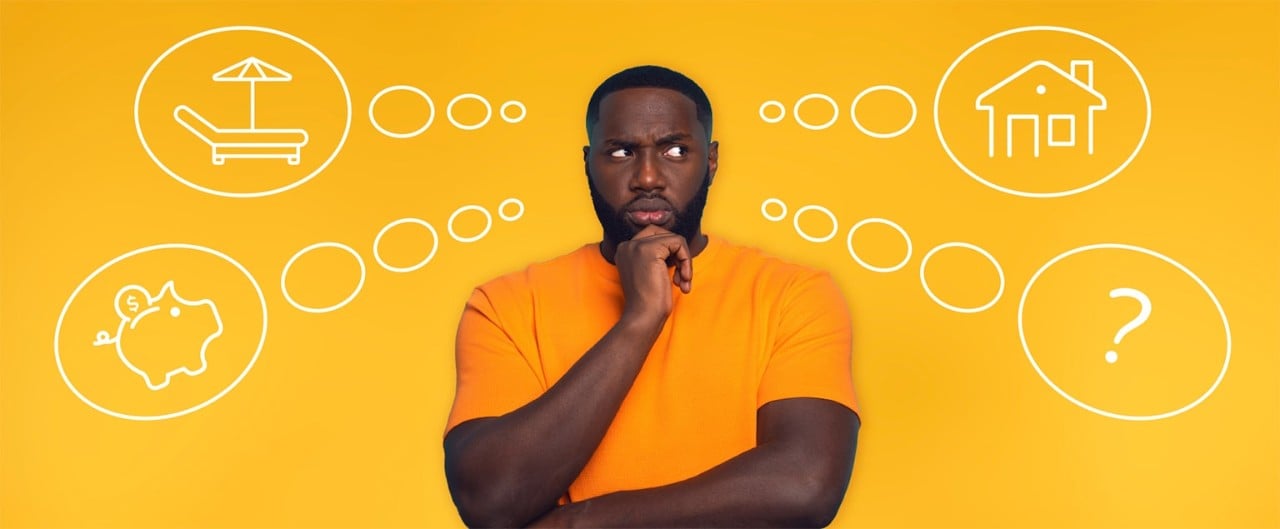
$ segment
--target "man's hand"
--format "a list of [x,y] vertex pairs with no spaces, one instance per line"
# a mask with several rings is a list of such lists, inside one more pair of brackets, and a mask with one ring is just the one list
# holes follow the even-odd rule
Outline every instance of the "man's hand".
[[[681,288],[682,292],[689,293],[693,276],[692,254],[685,238],[655,225],[649,225],[629,241],[625,241],[618,245],[613,261],[618,269],[625,300],[623,315],[650,321],[664,322],[671,312],[673,304],[671,289],[668,284],[672,283]],[[674,265],[674,274],[668,270]]]

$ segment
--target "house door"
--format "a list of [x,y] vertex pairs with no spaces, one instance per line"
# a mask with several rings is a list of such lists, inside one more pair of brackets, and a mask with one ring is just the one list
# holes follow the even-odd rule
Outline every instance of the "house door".
[[1040,149],[1040,119],[1038,115],[1028,114],[1008,114],[1006,124],[1006,157],[1023,156],[1029,155],[1038,158]]

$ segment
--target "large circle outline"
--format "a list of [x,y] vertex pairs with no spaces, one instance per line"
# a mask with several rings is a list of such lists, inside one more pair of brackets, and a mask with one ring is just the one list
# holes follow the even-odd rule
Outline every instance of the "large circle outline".
[[[135,130],[144,149],[150,158],[167,174],[185,185],[199,191],[226,198],[254,198],[268,196],[287,191],[306,183],[328,167],[344,147],[350,131],[352,116],[352,106],[350,93],[344,78],[331,60],[310,43],[288,33],[270,28],[255,26],[227,26],[203,31],[184,39],[163,52],[151,65],[144,74],[135,95],[133,109]],[[183,178],[164,164],[149,146],[142,131],[139,112],[139,107],[142,94],[149,77],[160,63],[170,54],[185,45],[200,38],[229,31],[254,31],[267,33],[289,39],[305,47],[324,61],[336,76],[342,88],[346,104],[346,120],[342,134],[337,145],[327,159],[309,175],[284,186],[264,191],[241,193],[221,191],[205,187]]]
[[[906,266],[910,260],[913,250],[911,238],[901,226],[887,219],[872,217],[860,221],[851,228],[846,239],[846,246],[851,256],[858,264],[871,271],[882,273],[888,273],[897,271]],[[907,250],[905,256],[898,264],[888,267],[880,267],[874,266],[866,262],[859,257],[853,247],[852,242],[852,238],[857,229],[864,225],[873,223],[883,224],[892,228],[902,235],[907,245]]]
[[[491,229],[493,225],[493,217],[487,209],[479,205],[471,204],[473,205],[465,205],[455,210],[450,216],[447,223],[447,230],[451,237],[458,242],[469,243],[477,241],[483,238]],[[486,226],[479,234],[469,237],[462,237],[458,235],[454,229],[454,224],[456,217],[464,211],[469,210],[479,211],[486,217]]]
[[[1002,268],[994,256],[984,249],[973,244],[969,243],[954,241],[938,245],[925,254],[920,263],[920,281],[927,295],[936,303],[949,310],[960,313],[976,313],[984,311],[990,308],[1002,298],[1006,285],[1006,280]],[[933,292],[928,285],[925,275],[925,269],[930,258],[939,251],[950,247],[957,247],[969,249],[975,251],[986,258],[996,269],[999,280],[999,287],[995,296],[985,304],[977,307],[958,307],[945,302]]]
[[[287,302],[295,308],[302,311],[315,314],[327,313],[340,309],[356,298],[362,289],[366,279],[367,271],[363,258],[350,246],[342,243],[327,241],[312,244],[295,253],[286,263],[281,273],[280,285],[282,293]],[[325,247],[341,249],[354,256],[360,268],[360,278],[356,287],[351,294],[336,304],[319,308],[302,305],[292,298],[287,289],[286,284],[287,274],[294,262],[309,251]]]
[[[947,69],[938,85],[933,104],[933,117],[935,132],[945,152],[960,169],[972,178],[992,189],[1014,195],[1029,198],[1053,198],[1067,196],[1087,191],[1105,183],[1117,175],[1129,165],[1141,150],[1149,133],[1152,114],[1150,94],[1144,78],[1130,59],[1109,43],[1089,33],[1065,27],[1040,25],[1019,27],[1003,31],[987,37],[965,50]],[[948,146],[942,132],[939,114],[940,99],[947,80],[952,72],[968,55],[982,46],[999,38],[1028,31],[1052,31],[1070,34],[1088,39],[1103,46],[1120,58],[1133,72],[1142,88],[1146,105],[1146,120],[1141,138],[1128,158],[1109,174],[1087,185],[1068,190],[1048,193],[1036,193],[1014,190],[988,181],[964,165]]]
[[[370,122],[376,130],[385,135],[393,138],[406,139],[415,137],[426,131],[433,123],[436,113],[433,101],[425,91],[411,85],[391,85],[378,92],[370,101],[368,109],[368,115]],[[379,99],[390,92],[399,90],[411,92],[423,98],[428,104],[430,111],[429,116],[423,125],[417,129],[406,133],[398,133],[387,130],[378,123],[374,114],[374,107]]]
[[[914,124],[918,115],[918,109],[915,101],[906,91],[898,87],[890,85],[876,85],[867,88],[860,92],[854,99],[850,107],[850,115],[856,128],[868,136],[875,138],[888,139],[897,137],[909,130]],[[911,116],[906,125],[892,132],[886,133],[873,132],[862,125],[856,116],[857,105],[864,96],[877,91],[889,91],[903,96],[908,102],[911,108]]]
[[[389,223],[378,232],[373,243],[372,252],[376,262],[385,269],[392,272],[405,273],[416,271],[430,262],[436,254],[439,248],[439,236],[437,230],[428,222],[422,219],[411,217],[405,217]],[[392,228],[402,224],[416,224],[424,227],[433,235],[433,244],[427,256],[419,262],[407,267],[398,267],[390,265],[380,256],[379,247],[381,239]]]
[[[793,117],[798,124],[807,129],[812,130],[823,130],[830,127],[837,122],[840,108],[833,98],[825,94],[819,93],[810,93],[799,98],[795,103],[793,107]],[[799,112],[801,105],[809,99],[820,99],[830,104],[833,109],[833,115],[828,121],[820,125],[814,125],[807,122],[802,119]]]
[[[819,205],[810,204],[797,209],[793,215],[793,226],[798,235],[808,241],[816,243],[825,243],[835,237],[839,229],[839,222],[835,215],[828,209]],[[832,232],[823,237],[814,237],[804,232],[799,224],[799,219],[802,214],[810,210],[815,210],[824,213],[833,221]]]
[[[1204,401],[1218,388],[1228,370],[1231,357],[1232,340],[1229,322],[1221,303],[1206,283],[1181,263],[1152,250],[1138,246],[1120,243],[1100,243],[1079,247],[1062,253],[1054,257],[1043,265],[1032,275],[1023,291],[1019,302],[1017,323],[1020,342],[1029,361],[1039,376],[1059,395],[1081,408],[1099,415],[1115,419],[1131,421],[1152,421],[1175,416],[1190,410]],[[1024,328],[1024,312],[1026,300],[1033,285],[1046,270],[1059,261],[1072,255],[1098,249],[1115,249],[1135,251],[1161,260],[1172,265],[1194,280],[1210,297],[1222,320],[1226,341],[1225,357],[1222,368],[1217,378],[1206,392],[1190,403],[1173,411],[1152,415],[1129,415],[1110,412],[1087,404],[1075,398],[1052,382],[1035,361],[1026,338]]]
[[[139,248],[116,257],[96,269],[78,285],[62,308],[55,327],[54,343],[55,361],[62,379],[73,393],[83,402],[98,411],[117,418],[136,421],[158,421],[182,416],[199,410],[217,401],[237,386],[254,366],[264,346],[268,327],[268,313],[264,293],[259,283],[244,266],[223,252],[202,246],[184,243],[162,243]],[[131,257],[152,251],[167,249],[182,249],[198,251],[218,257],[231,264],[249,280],[258,296],[262,314],[262,331],[254,354],[240,375],[225,388],[212,397],[201,403],[183,410],[161,415],[136,415],[123,413],[111,410],[94,402],[81,393],[71,381],[61,361],[59,339],[63,322],[67,312],[78,295],[95,277],[114,265]]]
[[[481,128],[487,124],[491,119],[494,112],[492,106],[488,100],[482,96],[472,93],[466,93],[455,96],[448,104],[446,110],[446,116],[452,125],[460,129],[465,130],[476,130]],[[486,109],[486,116],[480,122],[470,125],[465,125],[458,122],[452,115],[452,109],[456,103],[464,99],[472,99],[480,101]]]

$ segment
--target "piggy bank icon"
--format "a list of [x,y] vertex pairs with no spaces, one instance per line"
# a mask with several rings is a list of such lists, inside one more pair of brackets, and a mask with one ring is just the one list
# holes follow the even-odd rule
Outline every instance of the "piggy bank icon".
[[210,343],[222,334],[223,326],[217,307],[211,300],[187,300],[176,292],[173,281],[167,281],[154,297],[143,286],[127,285],[117,292],[114,302],[116,313],[120,318],[115,336],[111,336],[107,331],[98,331],[94,346],[114,345],[118,357],[128,369],[141,377],[150,390],[157,391],[168,386],[173,376],[180,373],[195,377],[207,369],[206,351]]

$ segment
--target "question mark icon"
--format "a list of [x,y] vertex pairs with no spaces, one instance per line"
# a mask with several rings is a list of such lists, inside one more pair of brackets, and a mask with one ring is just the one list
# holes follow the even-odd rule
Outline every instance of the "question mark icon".
[[[1151,303],[1149,298],[1142,292],[1138,290],[1130,288],[1117,288],[1110,291],[1110,297],[1114,299],[1121,297],[1126,297],[1135,299],[1140,303],[1141,307],[1140,313],[1117,332],[1112,343],[1119,345],[1120,341],[1129,333],[1147,321],[1151,312]],[[1109,363],[1115,363],[1118,358],[1118,354],[1113,350],[1108,350],[1105,355],[1105,360]]]

